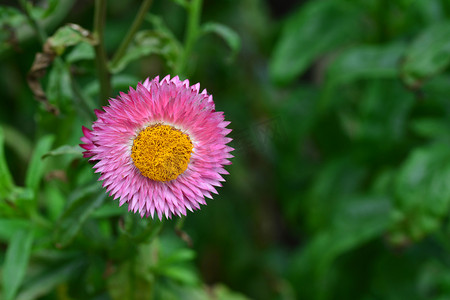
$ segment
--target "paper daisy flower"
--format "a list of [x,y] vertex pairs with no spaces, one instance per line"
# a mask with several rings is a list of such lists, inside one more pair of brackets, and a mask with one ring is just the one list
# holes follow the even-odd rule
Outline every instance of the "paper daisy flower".
[[223,112],[217,112],[211,95],[204,90],[199,94],[200,84],[189,86],[189,80],[180,81],[178,77],[167,76],[159,82],[159,77],[138,84],[135,91],[132,87],[127,94],[121,92],[116,99],[110,99],[108,106],[103,107],[104,111],[96,110],[97,119],[90,130],[84,127],[81,147],[85,149],[82,155],[97,163],[93,166],[100,175],[99,180],[103,180],[103,185],[114,199],[120,198],[119,206],[128,203],[128,211],[139,212],[141,216],[154,216],[170,218],[174,215],[186,215],[186,210],[200,209],[200,204],[206,204],[205,197],[212,198],[210,193],[217,193],[215,187],[220,186],[224,178],[220,175],[229,173],[223,168],[230,163],[229,158],[234,157],[229,153],[234,149],[226,145],[233,139],[225,136],[232,131],[226,128],[230,122],[225,121]]

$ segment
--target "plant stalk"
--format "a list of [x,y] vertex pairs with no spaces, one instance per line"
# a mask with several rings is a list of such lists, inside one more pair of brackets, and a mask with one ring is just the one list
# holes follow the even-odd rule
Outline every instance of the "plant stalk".
[[100,102],[102,105],[106,105],[111,94],[111,89],[110,74],[107,68],[107,61],[106,52],[104,46],[104,29],[106,14],[106,0],[96,0],[95,3],[94,28],[94,32],[93,33],[97,41],[95,48],[94,46],[96,60],[95,60],[98,76],[100,84]]
[[187,63],[191,55],[193,47],[198,38],[199,32],[201,11],[202,5],[202,0],[191,0],[188,7],[187,32],[186,30],[184,50],[182,54],[181,59],[176,69],[176,73],[179,75],[186,75],[187,69]]
[[140,27],[153,1],[154,0],[144,0],[141,5],[139,9],[138,13],[133,23],[129,29],[126,35],[115,54],[111,62],[112,67],[116,66],[120,60],[124,55],[129,45],[133,39],[137,31]]

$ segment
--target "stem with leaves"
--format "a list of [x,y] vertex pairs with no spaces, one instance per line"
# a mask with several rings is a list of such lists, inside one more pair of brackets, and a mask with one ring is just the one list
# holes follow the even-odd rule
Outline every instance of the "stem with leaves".
[[185,74],[187,71],[187,63],[189,59],[192,52],[193,47],[198,38],[200,29],[200,20],[202,4],[202,0],[192,0],[187,7],[188,13],[187,25],[187,29],[185,37],[185,41],[184,50],[182,54],[181,58],[176,69],[176,74],[181,75]]
[[99,80],[100,84],[100,97],[102,105],[106,105],[109,98],[111,94],[110,74],[107,68],[107,63],[106,52],[104,46],[104,28],[106,13],[106,0],[96,0],[95,3],[94,30],[94,35],[97,41],[97,45],[95,47],[95,61]]

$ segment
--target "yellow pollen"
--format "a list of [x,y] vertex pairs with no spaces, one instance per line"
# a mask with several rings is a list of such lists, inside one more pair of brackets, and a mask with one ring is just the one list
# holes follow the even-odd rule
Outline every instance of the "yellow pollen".
[[187,169],[193,147],[193,145],[188,135],[169,125],[156,124],[146,128],[140,132],[133,142],[131,154],[134,164],[144,176],[156,181],[169,181],[175,179]]

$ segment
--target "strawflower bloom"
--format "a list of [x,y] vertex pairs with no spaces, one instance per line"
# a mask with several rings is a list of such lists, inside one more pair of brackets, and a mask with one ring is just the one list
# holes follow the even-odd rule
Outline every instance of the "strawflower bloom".
[[117,99],[109,99],[109,105],[95,111],[97,119],[92,126],[92,130],[82,126],[83,135],[81,147],[85,150],[82,155],[95,163],[96,173],[101,173],[99,180],[103,180],[103,185],[114,199],[120,198],[119,205],[128,204],[128,210],[140,213],[141,217],[157,215],[160,220],[163,215],[168,219],[175,215],[186,215],[186,209],[192,211],[200,208],[200,204],[206,204],[205,197],[212,198],[210,193],[217,193],[215,186],[220,186],[224,179],[220,174],[228,174],[223,165],[230,164],[229,158],[234,157],[229,153],[234,149],[226,145],[232,140],[225,136],[232,131],[225,127],[231,123],[224,120],[224,112],[217,112],[211,95],[205,90],[199,93],[200,87],[198,83],[189,87],[189,80],[180,81],[178,77],[167,76],[159,82],[159,77],[139,83],[136,89],[130,88],[128,93],[121,92]]

